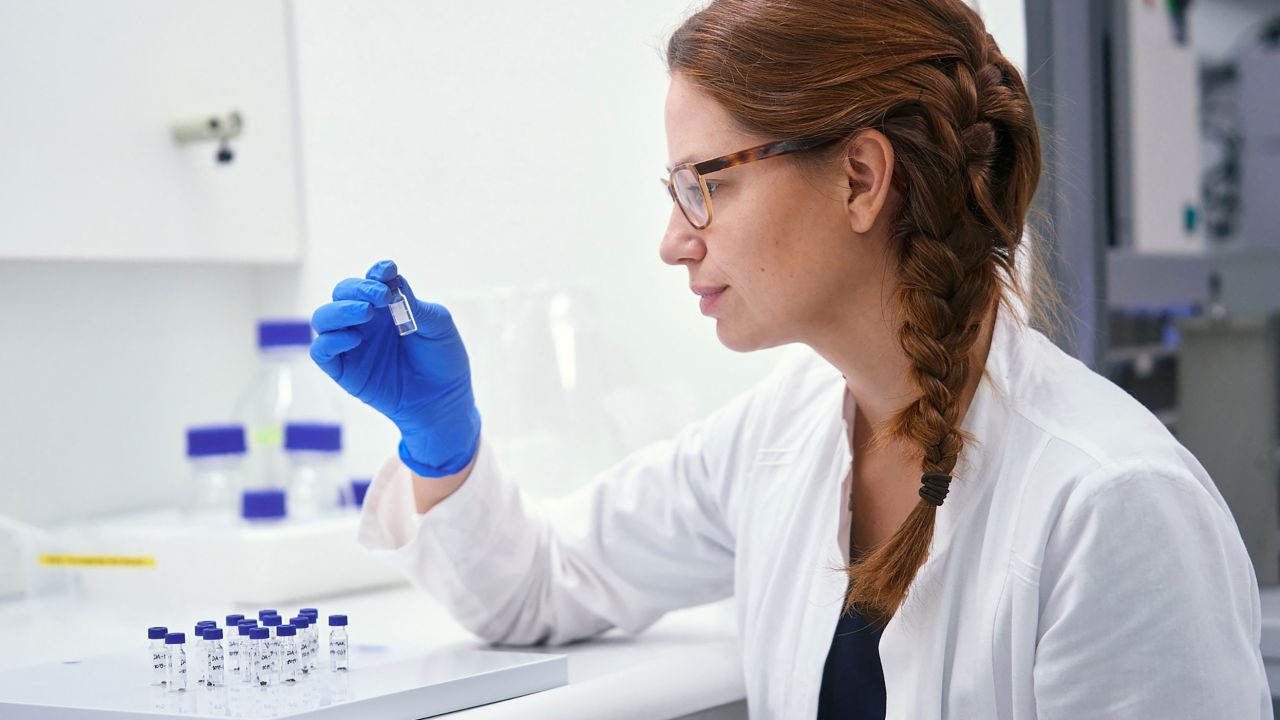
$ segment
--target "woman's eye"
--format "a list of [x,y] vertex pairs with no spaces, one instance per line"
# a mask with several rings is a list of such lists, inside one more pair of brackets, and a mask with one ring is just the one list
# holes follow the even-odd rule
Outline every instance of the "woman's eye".
[[709,195],[713,195],[718,187],[718,183],[711,181],[705,181],[707,191]]

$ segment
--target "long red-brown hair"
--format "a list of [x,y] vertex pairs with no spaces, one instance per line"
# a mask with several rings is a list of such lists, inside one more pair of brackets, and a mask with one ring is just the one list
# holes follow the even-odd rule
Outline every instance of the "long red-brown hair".
[[[920,453],[922,473],[952,474],[964,442],[973,440],[960,430],[959,404],[982,323],[993,308],[1015,297],[1027,308],[1037,306],[1017,278],[1017,259],[1030,206],[1040,177],[1042,161],[1036,121],[1024,80],[987,32],[980,17],[961,0],[715,0],[682,23],[669,40],[666,56],[669,71],[683,75],[726,109],[745,131],[779,139],[851,138],[862,129],[879,129],[894,146],[895,172],[905,175],[907,189],[890,233],[897,260],[897,301],[903,319],[898,334],[920,396],[876,432],[876,443],[897,442]],[[922,499],[889,541],[850,563],[846,610],[854,607],[882,628],[904,600],[932,540],[936,508]]]

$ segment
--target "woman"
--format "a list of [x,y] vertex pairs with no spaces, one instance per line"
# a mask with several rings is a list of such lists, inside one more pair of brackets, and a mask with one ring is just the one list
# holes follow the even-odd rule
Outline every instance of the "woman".
[[493,643],[563,643],[615,627],[638,633],[669,610],[735,596],[750,715],[763,718],[1269,718],[1270,702],[1260,654],[1260,608],[1255,576],[1229,509],[1200,464],[1138,402],[1054,346],[1023,317],[1029,292],[1020,274],[1024,224],[1042,166],[1036,127],[1024,81],[961,0],[716,0],[677,29],[666,51],[671,80],[666,109],[673,211],[660,251],[663,261],[684,267],[723,344],[740,352],[794,343],[772,376],[671,440],[637,451],[563,504],[576,522],[556,525],[526,505],[481,435],[464,348],[446,308],[414,299],[417,334],[397,338],[384,308],[395,264],[380,262],[364,278],[343,281],[315,316],[314,358],[340,385],[394,420],[404,439],[367,494],[360,538],[368,547],[388,551],[472,631]]

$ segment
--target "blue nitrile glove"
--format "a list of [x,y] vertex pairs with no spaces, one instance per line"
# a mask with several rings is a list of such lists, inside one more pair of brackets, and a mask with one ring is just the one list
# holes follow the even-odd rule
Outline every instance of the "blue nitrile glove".
[[391,419],[402,433],[398,455],[418,475],[432,477],[452,475],[467,467],[478,449],[481,421],[473,396],[468,355],[450,313],[444,306],[417,300],[407,282],[402,285],[417,324],[416,332],[401,337],[387,308],[390,290],[385,283],[398,275],[396,263],[386,259],[375,264],[363,278],[349,278],[338,283],[333,292],[333,302],[317,308],[311,322],[318,335],[310,347],[313,360],[345,390]]

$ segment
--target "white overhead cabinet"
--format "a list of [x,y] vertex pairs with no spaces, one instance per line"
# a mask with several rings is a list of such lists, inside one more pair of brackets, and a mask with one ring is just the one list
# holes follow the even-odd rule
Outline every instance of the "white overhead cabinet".
[[[292,262],[299,258],[302,245],[287,0],[111,0],[0,0],[0,226],[0,259],[217,261],[253,263]],[[223,143],[216,136],[236,133],[234,113],[239,113],[240,132]],[[188,141],[176,140],[174,128],[185,123]]]

